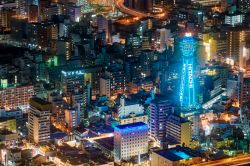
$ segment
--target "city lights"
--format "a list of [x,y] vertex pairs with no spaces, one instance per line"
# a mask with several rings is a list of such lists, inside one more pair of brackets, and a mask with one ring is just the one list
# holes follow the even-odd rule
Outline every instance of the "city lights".
[[181,80],[180,91],[180,103],[181,107],[187,107],[195,106],[196,104],[195,82],[194,77],[194,73],[193,75],[194,69],[194,64],[193,60],[194,56],[194,53],[196,49],[196,43],[191,33],[186,33],[184,37],[181,39],[180,46],[183,58],[183,63]]
[[31,0],[1,0],[0,6],[0,166],[26,165],[73,166],[93,165],[98,166],[237,166],[250,165],[250,23],[250,0],[83,0],[65,1],[55,0],[49,1]]

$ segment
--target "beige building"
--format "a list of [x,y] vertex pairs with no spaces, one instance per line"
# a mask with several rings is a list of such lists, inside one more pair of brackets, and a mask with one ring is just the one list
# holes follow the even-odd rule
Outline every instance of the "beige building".
[[178,116],[174,115],[170,115],[167,119],[166,126],[166,132],[167,138],[171,143],[175,143],[181,145],[185,144],[183,145],[190,147],[192,146],[191,142],[192,138],[191,133],[191,122],[184,119]]
[[45,143],[50,140],[50,116],[52,107],[51,103],[50,103],[39,98],[32,98],[30,101],[30,110],[28,116],[28,135],[31,142],[38,143]]

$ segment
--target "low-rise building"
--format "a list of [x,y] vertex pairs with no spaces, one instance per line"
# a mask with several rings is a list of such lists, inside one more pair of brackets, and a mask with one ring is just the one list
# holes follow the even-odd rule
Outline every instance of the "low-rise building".
[[152,152],[151,157],[151,165],[154,166],[176,166],[187,165],[185,166],[191,165],[198,164],[202,162],[202,158],[193,150],[189,148],[185,147],[175,147],[177,148],[166,149]]

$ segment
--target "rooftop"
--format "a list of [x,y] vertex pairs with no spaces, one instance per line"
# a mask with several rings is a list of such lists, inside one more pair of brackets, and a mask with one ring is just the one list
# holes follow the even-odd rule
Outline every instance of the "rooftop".
[[123,125],[119,125],[114,128],[122,129],[133,128],[139,127],[146,126],[147,126],[145,123],[141,122],[136,122],[138,123],[132,123]]
[[186,147],[175,147],[177,148],[166,149],[158,151],[153,152],[171,161],[176,161],[188,159],[195,157],[199,157],[194,150],[191,149]]
[[35,98],[31,98],[30,101],[30,105],[31,105],[37,109],[41,111],[46,111],[51,110],[51,109],[52,106],[50,102],[40,99],[41,98],[33,97]]
[[114,149],[114,137],[110,137],[108,138],[104,138],[95,140],[95,142],[99,144],[101,146],[102,146],[107,149],[111,151],[115,150]]

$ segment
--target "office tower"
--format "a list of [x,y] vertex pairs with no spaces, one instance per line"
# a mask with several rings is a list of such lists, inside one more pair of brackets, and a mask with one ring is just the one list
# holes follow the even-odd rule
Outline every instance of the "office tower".
[[247,62],[250,58],[250,49],[247,43],[246,42],[242,42],[241,44],[240,42],[239,55],[239,65],[240,69],[246,69],[247,65]]
[[64,93],[68,93],[73,94],[77,89],[82,90],[84,85],[84,71],[82,70],[64,70],[66,71],[62,71],[62,88]]
[[34,87],[30,85],[26,86],[11,86],[5,85],[8,87],[4,87],[6,88],[0,86],[0,107],[3,108],[8,109],[6,110],[20,108],[25,112],[27,111],[29,106],[29,102],[30,98],[34,95]]
[[212,61],[210,60],[216,59],[217,53],[217,40],[216,40],[213,38],[209,36],[211,35],[207,34],[203,34],[203,44],[205,52],[206,57],[205,55],[204,59],[205,61],[203,62],[207,63],[208,61]]
[[99,90],[100,86],[98,80],[100,80],[100,76],[101,68],[95,67],[93,68],[89,68],[85,69],[83,68],[71,69],[67,69],[62,71],[62,89],[63,93],[70,95],[72,98],[72,104],[80,103],[80,113],[81,121],[87,117],[86,109],[85,108],[90,105],[90,102],[92,98],[92,96],[99,94]]
[[66,11],[68,16],[69,14],[71,21],[75,22],[79,22],[80,21],[81,13],[82,15],[81,11],[81,7],[79,6],[75,6],[71,4],[67,4],[69,5],[66,5]]
[[[142,63],[144,62],[140,62],[139,58],[137,57],[129,57],[127,58],[126,58],[124,67],[125,69],[126,84],[130,83],[134,83],[137,82],[137,83],[141,82],[142,79],[146,76],[144,72]],[[141,58],[141,56],[146,59],[147,58],[143,56],[145,55],[140,55]]]
[[169,100],[166,99],[161,97],[156,96],[156,98],[152,101],[151,102],[149,107],[150,111],[149,120],[149,136],[160,142],[161,140],[165,139],[166,135],[166,122],[168,114],[169,114],[173,111],[173,107],[170,104]]
[[204,97],[203,101],[208,101],[212,99],[218,95],[222,92],[222,80],[220,76],[216,74],[212,74],[214,75],[207,75],[205,76],[204,85]]
[[140,155],[148,153],[148,128],[146,124],[141,122],[137,122],[139,123],[135,123],[123,125],[119,125],[114,128],[114,158],[115,162],[119,163],[122,160],[129,160],[133,157],[140,157]]
[[105,75],[100,79],[100,95],[105,95],[112,98],[116,98],[116,97],[120,92],[120,94],[124,92],[125,84],[125,77],[124,72],[120,65],[113,65],[115,66],[111,66],[105,71]]
[[231,28],[227,33],[226,39],[227,49],[227,58],[231,60],[234,64],[239,64],[240,58],[246,55],[243,49],[247,47],[247,43],[249,42],[250,34],[250,30],[246,29],[238,28]]
[[130,34],[132,35],[126,36],[125,47],[125,52],[126,56],[130,57],[131,56],[137,56],[140,52],[141,43],[141,39],[139,35],[135,35],[133,34],[134,35]]
[[241,25],[243,22],[244,18],[244,14],[237,12],[229,12],[229,13],[225,15],[225,24],[226,24],[230,25],[234,27],[234,26]]
[[49,141],[50,139],[50,116],[52,109],[52,104],[39,98],[33,98],[31,99],[30,100],[30,107],[28,117],[28,136],[30,141],[36,143],[45,143]]
[[59,38],[64,38],[62,37],[67,38],[69,35],[69,28],[71,24],[70,25],[70,20],[69,19],[65,19],[63,23],[59,23]]
[[192,137],[191,126],[191,122],[186,120],[186,119],[180,117],[172,114],[168,116],[166,122],[166,133],[167,139],[170,143],[184,145],[188,147],[190,144]]
[[41,23],[43,24],[39,24],[37,28],[37,39],[38,45],[42,48],[49,48],[54,49],[56,44],[56,40],[58,39],[58,26],[55,24],[45,23]]
[[71,41],[69,40],[60,39],[62,40],[57,40],[57,55],[61,55],[65,57],[64,58],[65,60],[69,60],[71,56],[73,47]]
[[183,63],[181,77],[180,97],[180,106],[183,108],[187,108],[194,107],[196,104],[195,82],[194,77],[194,54],[196,51],[196,42],[191,33],[186,33],[182,38],[180,42],[180,47],[182,54]]
[[16,0],[17,7],[18,11],[18,15],[22,17],[26,17],[27,16],[27,12],[28,2],[27,0]]
[[62,71],[62,89],[63,93],[67,94],[72,97],[72,103],[70,103],[74,105],[79,104],[80,106],[80,118],[82,122],[84,118],[84,114],[83,97],[84,77],[84,71],[82,70],[69,70],[67,71]]
[[170,45],[171,39],[171,34],[169,29],[161,28],[162,29],[157,29],[156,33],[155,42],[155,46],[158,51],[161,52],[165,51]]
[[10,29],[10,25],[11,17],[12,17],[17,14],[16,13],[13,9],[12,11],[12,9],[0,8],[0,26],[4,27],[5,28]]
[[144,78],[150,76],[152,73],[153,67],[153,63],[155,55],[155,52],[150,50],[145,50],[144,52],[143,50],[139,56],[140,64],[141,68],[142,66],[141,73],[141,77]]
[[102,15],[98,15],[97,18],[97,29],[98,27],[97,31],[100,32],[105,32],[105,41],[107,42],[111,42],[111,30],[112,32],[111,27],[112,27],[111,23],[111,20],[107,18]]

